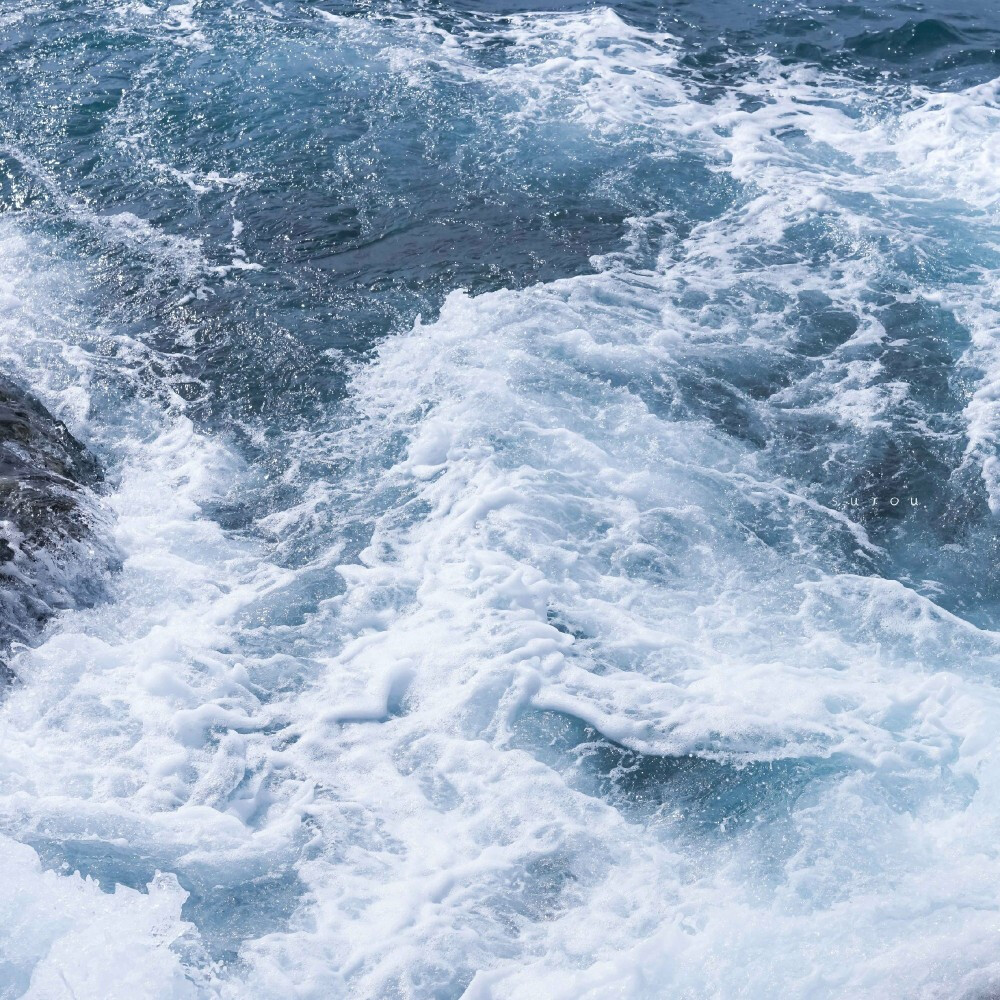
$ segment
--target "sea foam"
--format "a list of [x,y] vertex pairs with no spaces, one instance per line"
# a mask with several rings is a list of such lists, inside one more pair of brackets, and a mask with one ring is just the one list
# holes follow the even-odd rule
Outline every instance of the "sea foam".
[[[0,924],[10,983],[30,996],[128,996],[582,998],[975,996],[995,987],[995,851],[998,640],[989,572],[976,563],[994,540],[992,295],[997,255],[990,241],[993,86],[943,96],[870,85],[818,68],[749,59],[738,82],[711,95],[683,65],[683,42],[600,11],[437,22],[428,15],[312,19],[321,30],[415,89],[458,78],[498,90],[510,135],[619,147],[661,169],[696,159],[727,193],[689,213],[635,215],[623,249],[595,260],[593,273],[481,295],[452,291],[436,316],[399,331],[353,367],[345,402],[275,446],[289,455],[283,486],[298,493],[237,531],[206,515],[244,492],[272,495],[232,441],[201,428],[152,363],[153,347],[110,330],[95,336],[85,265],[9,228],[11,306],[1,354],[108,461],[121,569],[107,603],[66,613],[17,664],[27,682],[6,699],[0,724],[0,827],[20,843],[0,850],[28,922]],[[857,515],[850,494],[885,502],[911,486],[919,503],[910,521]],[[114,982],[93,956],[94,940],[115,941]],[[145,227],[124,227],[115,236],[170,253]],[[180,283],[229,279],[200,269]]]

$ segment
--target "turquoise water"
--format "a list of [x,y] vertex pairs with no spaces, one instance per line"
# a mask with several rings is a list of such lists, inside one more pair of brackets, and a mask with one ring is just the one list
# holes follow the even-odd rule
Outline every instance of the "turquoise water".
[[386,4],[24,1],[0,10],[0,369],[34,392],[104,464],[94,518],[105,597],[62,611],[9,659],[17,678],[0,710],[0,998],[637,998],[986,998],[996,992],[1000,696],[998,210],[1000,26],[987,3]]

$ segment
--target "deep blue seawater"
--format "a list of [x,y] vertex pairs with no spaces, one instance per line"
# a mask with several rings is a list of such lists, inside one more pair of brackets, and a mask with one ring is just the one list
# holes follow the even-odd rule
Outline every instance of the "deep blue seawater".
[[427,3],[230,0],[15,0],[0,6],[0,372],[31,388],[105,466],[95,565],[107,565],[106,598],[60,613],[9,661],[18,678],[0,703],[0,999],[163,1000],[709,1000],[982,1000],[1000,995],[1000,231],[1000,15],[986,0],[828,2]]

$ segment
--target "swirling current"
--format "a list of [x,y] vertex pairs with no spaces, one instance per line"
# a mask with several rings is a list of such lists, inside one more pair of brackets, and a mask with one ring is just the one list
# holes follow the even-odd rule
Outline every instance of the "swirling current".
[[497,0],[13,0],[0,6],[0,641],[0,997],[39,1000],[825,1000],[986,1000],[1000,993],[1000,18],[986,0],[631,0],[621,3]]

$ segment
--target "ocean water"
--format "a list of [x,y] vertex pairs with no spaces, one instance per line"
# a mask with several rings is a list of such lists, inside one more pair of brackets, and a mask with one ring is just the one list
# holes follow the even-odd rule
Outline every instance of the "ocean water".
[[103,464],[92,559],[50,585],[92,587],[13,649],[0,711],[0,998],[42,1000],[738,1000],[983,1000],[1000,995],[1000,231],[1000,18],[986,0],[538,3],[252,0],[15,0],[0,6],[0,373],[29,388]]

